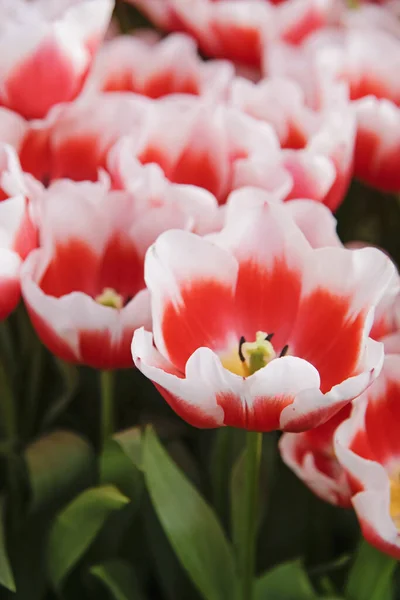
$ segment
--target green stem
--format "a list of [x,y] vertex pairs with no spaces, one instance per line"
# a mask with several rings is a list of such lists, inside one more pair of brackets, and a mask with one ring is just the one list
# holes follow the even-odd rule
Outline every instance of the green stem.
[[382,600],[390,584],[397,561],[393,558],[383,553],[371,546],[363,539],[362,539],[357,550],[353,564],[346,584],[345,595],[348,600]]
[[101,443],[103,447],[109,437],[114,433],[115,429],[114,391],[114,372],[109,370],[104,370],[100,372],[101,398]]
[[242,600],[253,600],[253,587],[255,567],[257,529],[259,474],[261,458],[262,442],[262,433],[252,432],[247,432],[246,437],[246,457],[245,498],[244,515],[246,528],[245,535],[245,546],[243,550],[241,570],[242,582]]

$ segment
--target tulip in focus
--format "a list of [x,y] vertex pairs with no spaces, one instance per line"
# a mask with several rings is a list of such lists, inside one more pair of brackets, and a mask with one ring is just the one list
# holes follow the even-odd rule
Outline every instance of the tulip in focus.
[[41,340],[54,354],[67,361],[84,364],[100,369],[132,367],[130,348],[133,331],[140,326],[151,327],[150,305],[143,277],[143,264],[145,251],[163,230],[173,227],[194,228],[203,213],[216,211],[216,201],[208,194],[187,193],[183,203],[179,186],[165,187],[155,198],[145,182],[138,182],[134,194],[124,191],[110,191],[108,181],[105,175],[102,180],[96,183],[61,180],[54,183],[43,194],[39,208],[41,247],[31,254],[24,265],[21,278],[23,297],[33,324]]
[[113,7],[113,0],[68,0],[61,2],[57,0],[3,0],[0,5],[0,51],[2,58],[0,69],[0,103],[28,119],[43,118],[54,104],[73,100],[80,91],[94,54],[107,28]]
[[194,426],[208,428],[228,425],[255,431],[285,430],[304,431],[324,423],[364,390],[379,373],[383,358],[382,346],[368,337],[371,321],[371,311],[379,301],[395,270],[389,259],[378,250],[368,248],[356,251],[335,247],[313,249],[284,207],[274,204],[255,205],[208,240],[188,232],[170,231],[161,235],[145,256],[145,280],[151,295],[154,343],[152,334],[142,328],[134,333],[132,352],[136,366],[154,382],[172,408],[184,419]]

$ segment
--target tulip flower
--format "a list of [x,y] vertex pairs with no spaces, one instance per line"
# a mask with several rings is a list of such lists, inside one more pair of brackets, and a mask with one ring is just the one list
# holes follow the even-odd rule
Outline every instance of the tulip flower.
[[154,341],[151,333],[142,328],[134,333],[132,352],[136,366],[154,382],[172,408],[184,419],[194,426],[207,428],[228,425],[255,431],[283,430],[303,431],[324,423],[367,387],[380,371],[383,358],[382,346],[368,337],[371,321],[371,310],[379,301],[393,274],[394,267],[389,259],[377,249],[348,250],[336,247],[313,249],[285,209],[277,204],[264,203],[251,208],[209,240],[188,232],[172,231],[164,232],[147,252],[145,264],[145,281],[151,295]]
[[172,182],[193,185],[204,188],[216,196],[220,204],[224,204],[230,192],[234,189],[250,185],[273,191],[285,188],[287,198],[309,198],[322,201],[331,187],[335,177],[335,171],[331,159],[308,150],[301,153],[281,150],[275,133],[269,124],[261,123],[238,110],[222,105],[217,105],[194,98],[180,96],[147,103],[147,113],[125,142],[123,152],[144,164],[155,163],[162,168],[166,177]]
[[[255,84],[242,78],[236,78],[232,84],[231,95],[231,102],[233,106],[260,120],[272,124],[280,140],[281,147],[301,152],[305,149],[314,156],[328,157],[334,172],[334,180],[323,201],[331,210],[335,210],[343,200],[349,185],[353,169],[353,157],[355,138],[355,121],[348,102],[346,92],[340,84],[335,90],[333,83],[331,94],[320,110],[314,110],[307,105],[304,92],[296,82],[286,78],[268,78]],[[292,152],[288,154],[294,158],[296,154]]]
[[20,269],[24,260],[37,245],[37,235],[32,208],[28,201],[28,192],[24,182],[24,178],[19,166],[17,157],[10,146],[2,145],[0,149],[0,164],[1,182],[0,193],[1,197],[0,206],[0,320],[5,319],[16,307],[20,299]]
[[0,68],[0,76],[2,83],[0,94],[0,103],[29,119],[44,117],[52,106],[58,103],[70,101],[79,93],[96,50],[106,30],[113,7],[113,0],[69,0],[62,2],[32,0],[9,0],[2,3],[0,8],[1,54],[3,58]]
[[229,59],[236,62],[259,67],[264,45],[266,41],[277,36],[294,44],[298,43],[313,31],[328,24],[337,22],[341,13],[341,6],[334,0],[323,2],[316,0],[289,0],[278,4],[264,0],[256,2],[249,0],[220,0],[216,3],[212,0],[194,0],[190,2],[183,0],[127,0],[139,8],[159,26],[168,30],[186,31],[196,38],[202,51],[210,56]]
[[227,94],[228,86],[234,74],[233,65],[227,61],[203,61],[197,54],[196,44],[192,38],[178,32],[158,41],[137,36],[121,36],[104,43],[97,56],[85,86],[84,93],[127,91],[145,95],[151,98],[156,98],[175,93],[193,94],[216,99],[223,99]]
[[117,93],[113,94],[99,94],[94,97],[84,97],[71,104],[59,105],[53,109],[45,120],[31,121],[19,146],[19,155],[24,171],[29,172],[46,185],[55,179],[68,178],[77,181],[88,180],[97,182],[99,169],[105,169],[108,151],[120,137],[131,130],[136,131],[137,126],[146,122],[148,100],[132,94]]
[[67,361],[84,364],[101,369],[123,368],[131,366],[130,344],[134,330],[141,326],[151,327],[150,308],[143,278],[143,263],[145,251],[161,232],[170,227],[195,228],[197,215],[201,215],[201,205],[204,212],[216,210],[216,200],[205,194],[186,194],[186,203],[179,199],[180,190],[167,188],[154,199],[151,189],[144,193],[145,183],[136,185],[143,192],[133,195],[125,191],[109,191],[109,182],[105,176],[97,183],[62,180],[55,182],[43,193],[39,206],[41,247],[30,254],[22,269],[21,280],[23,297],[33,324],[41,340],[54,354]]
[[[305,484],[319,497],[333,504],[344,506],[351,506],[352,491],[345,470],[337,458],[334,447],[334,438],[339,425],[350,416],[351,406],[347,405],[326,423],[312,430],[298,434],[286,433],[281,437],[279,445],[282,459]],[[386,291],[376,308],[372,327],[370,335],[373,339],[384,342],[386,352],[400,352],[400,276],[394,272]],[[364,393],[368,396],[371,388]],[[385,375],[380,374],[379,380]]]
[[361,397],[355,402],[351,416],[338,429],[335,436],[335,448],[337,457],[349,480],[352,493],[351,501],[361,526],[362,532],[368,542],[382,551],[398,559],[400,558],[400,498],[398,418],[400,406],[400,354],[386,353],[382,374]]
[[400,157],[400,89],[395,74],[400,63],[400,48],[397,35],[379,26],[379,19],[376,27],[351,22],[347,28],[319,31],[309,37],[298,51],[296,56],[290,48],[273,49],[266,57],[264,68],[267,74],[293,76],[302,80],[303,87],[315,100],[321,92],[321,78],[325,84],[327,80],[345,82],[349,89],[351,106],[356,118],[356,137],[354,159],[354,173],[356,177],[370,185],[386,192],[398,192],[400,188],[400,177],[397,167]]

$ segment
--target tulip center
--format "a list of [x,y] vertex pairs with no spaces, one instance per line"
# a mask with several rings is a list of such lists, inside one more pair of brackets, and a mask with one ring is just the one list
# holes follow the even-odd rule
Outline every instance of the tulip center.
[[95,297],[95,301],[101,305],[117,309],[121,309],[124,305],[124,301],[122,296],[116,292],[113,288],[104,288],[102,293]]
[[397,477],[390,480],[390,515],[397,529],[400,531],[400,481]]
[[[247,342],[243,336],[240,338],[239,347],[234,349],[229,353],[222,356],[221,361],[224,367],[235,374],[245,377],[249,376],[264,367],[270,362],[277,357],[274,347],[271,341],[273,337],[274,333],[268,334],[260,331],[257,332],[255,341],[251,342]],[[287,352],[288,348],[286,345],[280,353],[279,357],[284,356]]]

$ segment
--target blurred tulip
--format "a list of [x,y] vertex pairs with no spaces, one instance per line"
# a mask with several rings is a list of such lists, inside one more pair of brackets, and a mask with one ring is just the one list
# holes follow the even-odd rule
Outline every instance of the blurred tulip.
[[[282,148],[307,154],[317,157],[326,157],[330,161],[334,179],[330,188],[325,197],[320,200],[332,210],[336,210],[343,200],[348,188],[352,174],[355,137],[355,119],[348,102],[346,90],[339,86],[332,84],[330,93],[320,110],[315,110],[307,105],[304,92],[296,82],[285,78],[267,78],[256,84],[241,78],[236,78],[232,84],[230,104],[250,115],[273,126],[279,138]],[[296,153],[288,152],[292,160],[296,160]],[[299,193],[295,186],[292,196]]]
[[360,523],[363,534],[370,544],[398,559],[400,558],[400,522],[399,435],[398,426],[400,415],[400,354],[391,354],[388,349],[380,376],[362,396],[355,402],[351,416],[338,429],[335,435],[335,448],[338,459],[348,477],[352,492],[352,503]]
[[[297,434],[287,433],[282,436],[279,445],[282,459],[305,484],[317,495],[328,502],[342,506],[351,506],[351,500],[352,494],[344,468],[339,462],[334,449],[334,439],[338,426],[350,416],[351,406],[347,405],[331,419],[323,425],[307,432]],[[374,322],[369,336],[378,341],[384,341],[386,352],[400,352],[400,279],[398,273],[393,273],[391,281],[375,310]],[[363,394],[369,398],[371,387]],[[378,381],[386,376],[381,374]]]
[[32,121],[29,125],[20,145],[19,154],[23,170],[32,174],[46,185],[55,179],[68,178],[77,181],[87,180],[97,181],[100,169],[105,169],[108,151],[121,136],[136,130],[139,125],[145,126],[149,102],[145,98],[126,93],[117,93],[113,94],[99,94],[94,97],[81,98],[76,102],[55,107],[45,120]]
[[343,6],[336,0],[289,0],[285,2],[277,3],[266,0],[220,0],[216,2],[212,0],[149,0],[127,0],[139,8],[160,27],[169,30],[185,31],[194,36],[203,52],[210,56],[229,59],[236,62],[259,67],[264,44],[271,38],[278,37],[296,45],[312,31],[338,20]]
[[20,170],[17,157],[10,146],[2,145],[0,149],[0,172],[1,176],[0,189],[0,298],[0,320],[5,319],[16,307],[20,299],[20,269],[23,261],[37,245],[37,232],[34,220],[32,207],[27,199],[28,191],[25,186],[24,177]]
[[180,96],[167,98],[149,103],[147,117],[141,121],[124,143],[123,153],[145,164],[154,163],[159,165],[168,179],[173,182],[198,186],[207,190],[216,196],[220,204],[224,204],[231,190],[250,185],[263,188],[269,191],[285,190],[286,198],[309,198],[322,202],[331,187],[335,177],[335,171],[331,159],[308,150],[303,152],[282,151],[275,133],[269,124],[262,123],[234,108],[201,101],[200,99]]
[[113,7],[113,0],[4,0],[0,7],[0,54],[2,58],[0,62],[0,78],[2,83],[0,93],[0,103],[29,119],[43,118],[54,104],[72,100],[79,92],[98,46],[107,28]]
[[151,98],[157,98],[176,93],[198,95],[218,100],[226,98],[228,86],[234,74],[233,65],[227,61],[203,61],[197,54],[196,44],[190,36],[177,33],[158,41],[146,39],[141,36],[121,36],[105,43],[99,52],[85,86],[83,93],[126,91],[145,95]]
[[185,204],[179,198],[179,186],[166,187],[155,199],[150,188],[145,192],[145,183],[136,183],[141,192],[133,195],[124,191],[111,191],[105,175],[98,183],[61,180],[54,183],[43,194],[40,204],[40,223],[41,247],[31,254],[24,265],[21,278],[23,296],[33,324],[44,344],[55,354],[65,360],[102,369],[124,368],[132,365],[130,345],[134,330],[141,326],[151,327],[150,307],[143,277],[143,264],[145,251],[161,232],[168,228],[194,228],[201,213],[216,209],[216,200],[205,194],[187,194]]
[[145,280],[151,295],[155,348],[151,333],[141,329],[134,333],[132,352],[136,366],[154,382],[174,410],[189,423],[198,427],[217,427],[225,425],[260,431],[274,430],[303,431],[324,423],[367,387],[378,374],[382,364],[383,352],[381,345],[368,337],[371,310],[379,301],[393,274],[393,265],[385,255],[376,249],[348,250],[336,247],[312,249],[286,209],[278,204],[265,203],[251,207],[209,240],[187,232],[171,231],[162,234],[146,254]]

